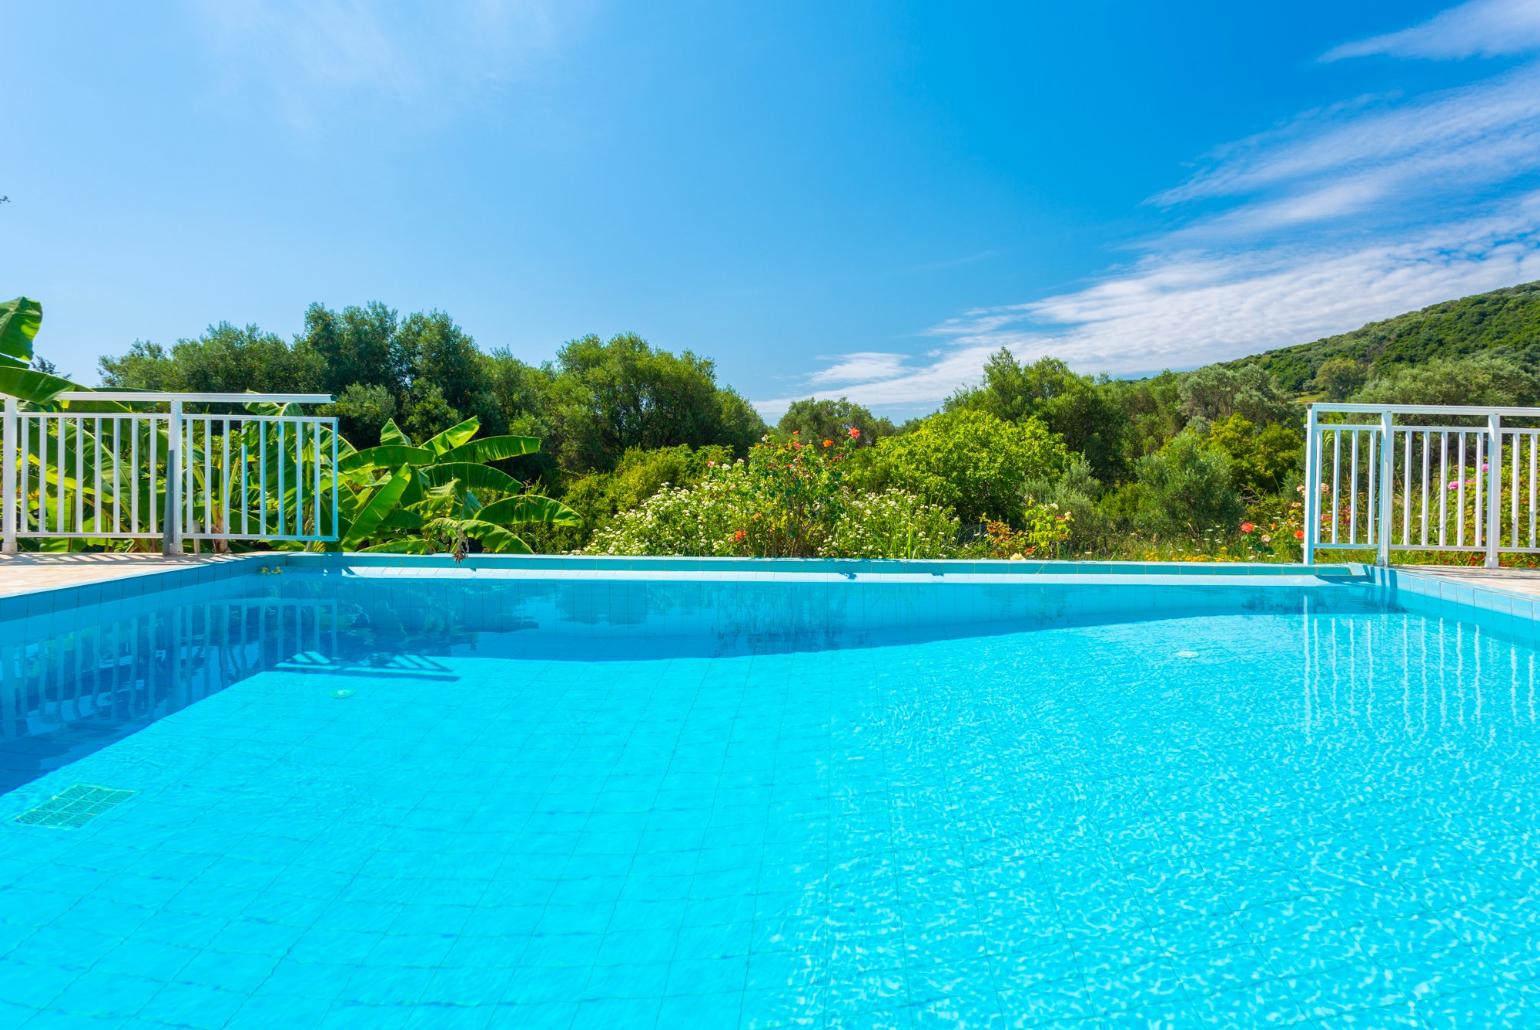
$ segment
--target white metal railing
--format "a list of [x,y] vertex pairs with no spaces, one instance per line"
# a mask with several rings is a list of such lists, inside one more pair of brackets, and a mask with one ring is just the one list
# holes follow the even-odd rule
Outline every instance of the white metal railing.
[[167,554],[181,552],[187,540],[333,541],[338,536],[337,419],[289,412],[288,406],[329,403],[331,396],[314,394],[146,393],[119,391],[74,391],[58,394],[44,410],[5,398],[0,483],[3,488],[3,547],[14,553],[20,539],[160,539]]
[[1540,483],[1540,408],[1514,408],[1349,404],[1311,404],[1307,415],[1305,489],[1304,560],[1312,564],[1319,550],[1375,550],[1378,563],[1388,564],[1391,551],[1482,552],[1488,566],[1496,567],[1501,553],[1540,553],[1537,494]]

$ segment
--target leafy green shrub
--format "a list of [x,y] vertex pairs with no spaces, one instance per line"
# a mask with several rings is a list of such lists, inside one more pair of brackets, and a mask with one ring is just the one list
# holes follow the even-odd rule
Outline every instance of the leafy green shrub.
[[696,485],[661,489],[634,508],[622,511],[595,533],[586,550],[598,554],[795,557],[826,556],[875,557],[938,557],[950,552],[958,536],[959,523],[949,511],[897,489],[868,494],[850,489],[844,481],[844,468],[856,444],[850,435],[842,443],[830,438],[804,444],[797,433],[788,441],[765,441],[753,448],[748,459],[710,468]]
[[1228,455],[1192,430],[1184,430],[1157,453],[1142,458],[1136,465],[1134,522],[1138,529],[1158,538],[1183,538],[1195,540],[1216,530],[1226,534],[1236,532],[1243,513],[1242,501],[1233,484],[1232,463]]
[[1077,553],[1103,549],[1111,545],[1115,532],[1115,522],[1105,514],[1098,501],[1102,494],[1102,484],[1092,475],[1090,463],[1082,456],[1075,454],[1062,474],[1029,480],[1024,488],[1029,506],[1034,503],[1055,507],[1069,517],[1067,523],[1069,530],[1066,540],[1068,549]]
[[1252,504],[1265,496],[1278,493],[1289,482],[1301,477],[1305,443],[1302,429],[1286,423],[1272,423],[1260,428],[1238,412],[1211,424],[1209,441],[1230,457],[1233,486]]
[[843,507],[820,553],[827,557],[872,558],[941,558],[956,553],[961,522],[950,511],[924,502],[914,495],[901,490],[889,489],[879,493],[853,495]]
[[897,487],[911,492],[929,504],[952,509],[964,523],[980,523],[993,516],[1014,523],[1022,516],[1026,482],[1062,473],[1070,464],[1070,454],[1061,439],[1035,418],[1010,423],[982,410],[961,409],[926,418],[911,432],[881,440],[870,452],[870,457],[852,472],[853,480],[869,490]]
[[1445,405],[1531,405],[1540,400],[1540,379],[1533,367],[1502,354],[1481,353],[1454,358],[1433,357],[1418,365],[1393,366],[1383,373],[1377,373],[1353,399],[1358,402]]

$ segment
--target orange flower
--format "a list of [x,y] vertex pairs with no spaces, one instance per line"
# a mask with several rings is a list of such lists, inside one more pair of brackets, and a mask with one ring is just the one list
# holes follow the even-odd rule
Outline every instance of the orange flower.
[[851,439],[859,438],[861,434],[859,428],[853,426],[848,429],[848,434]]
[[738,542],[745,540],[747,535],[745,531],[741,529],[734,532],[734,540]]
[[1254,531],[1255,525],[1249,521],[1245,521],[1240,524],[1240,531],[1244,534],[1249,534]]
[[1303,530],[1301,529],[1295,531],[1295,538],[1299,540],[1303,540],[1305,535]]
[[833,446],[833,440],[827,438],[822,441],[822,445],[825,449]]

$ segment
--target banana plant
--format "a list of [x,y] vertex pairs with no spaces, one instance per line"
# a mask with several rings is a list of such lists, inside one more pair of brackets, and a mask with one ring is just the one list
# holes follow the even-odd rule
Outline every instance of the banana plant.
[[488,553],[532,553],[532,549],[517,533],[518,527],[534,524],[576,526],[583,521],[577,512],[550,498],[528,493],[520,482],[489,463],[535,453],[540,445],[538,438],[509,435],[476,438],[480,422],[474,416],[416,445],[392,419],[383,427],[380,445],[359,451],[339,438],[339,541],[321,546],[326,549],[406,553],[448,552],[460,561],[472,548],[472,541]]
[[33,358],[33,341],[41,326],[42,306],[38,301],[25,297],[18,297],[10,301],[0,302],[0,394],[8,394],[26,401],[45,403],[62,391],[77,388],[67,380],[31,369],[30,364]]

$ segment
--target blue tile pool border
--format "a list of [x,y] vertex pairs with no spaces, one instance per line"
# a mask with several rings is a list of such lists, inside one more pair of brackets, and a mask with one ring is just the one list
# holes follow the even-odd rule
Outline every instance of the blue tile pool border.
[[93,582],[47,587],[0,596],[0,622],[112,604],[179,591],[195,591],[243,577],[282,570],[410,577],[473,576],[481,573],[490,578],[614,577],[629,579],[753,579],[826,582],[888,580],[894,581],[1063,583],[1084,580],[1109,587],[1179,585],[1200,580],[1206,585],[1264,586],[1373,586],[1389,605],[1424,614],[1454,615],[1489,622],[1530,636],[1540,630],[1540,599],[1497,587],[1474,586],[1415,571],[1350,563],[1311,566],[1264,563],[1201,563],[820,559],[650,558],[591,556],[475,556],[458,563],[448,556],[375,555],[355,553],[276,552],[251,554],[216,563],[138,570]]

